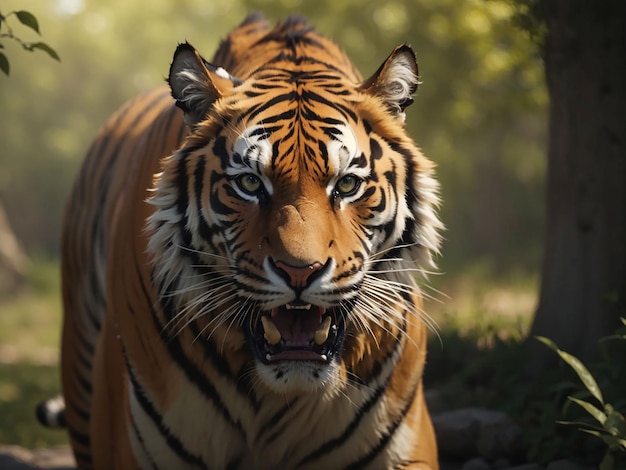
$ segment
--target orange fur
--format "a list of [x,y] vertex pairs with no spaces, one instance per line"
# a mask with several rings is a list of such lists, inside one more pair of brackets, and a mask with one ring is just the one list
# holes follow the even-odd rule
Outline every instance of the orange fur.
[[[431,162],[421,154],[402,126],[404,108],[417,83],[417,68],[408,46],[399,47],[372,78],[365,82],[342,51],[332,42],[316,34],[302,19],[291,19],[272,30],[262,18],[253,15],[221,43],[212,64],[205,63],[190,45],[179,46],[169,81],[180,112],[164,87],[137,98],[115,114],[94,141],[68,202],[63,235],[63,293],[65,316],[63,333],[62,378],[72,445],[80,468],[336,468],[438,468],[436,442],[424,398],[422,381],[427,338],[420,294],[411,273],[423,271],[438,248],[437,197]],[[301,335],[314,334],[307,323],[331,314],[333,330],[322,343],[292,346],[287,326],[277,323],[287,348],[266,344],[264,354],[260,316],[294,322]]]

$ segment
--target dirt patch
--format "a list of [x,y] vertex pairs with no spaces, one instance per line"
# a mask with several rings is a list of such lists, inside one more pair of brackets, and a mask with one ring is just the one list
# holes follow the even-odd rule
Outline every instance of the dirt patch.
[[29,470],[36,469],[59,470],[70,470],[75,469],[75,462],[69,446],[53,447],[44,449],[30,450],[17,446],[12,446],[0,445],[0,469],[5,470]]

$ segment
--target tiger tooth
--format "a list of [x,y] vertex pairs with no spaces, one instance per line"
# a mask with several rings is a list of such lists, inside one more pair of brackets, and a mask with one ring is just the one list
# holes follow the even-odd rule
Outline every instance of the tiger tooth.
[[314,340],[315,344],[319,346],[323,344],[327,340],[329,335],[329,331],[331,327],[331,317],[327,316],[322,323],[321,327],[315,331],[314,336]]
[[282,337],[280,332],[274,323],[266,316],[262,316],[261,320],[264,331],[264,337],[269,344],[273,346],[277,344],[281,341]]
[[311,310],[312,306],[311,304],[298,305],[286,304],[285,307],[288,310]]

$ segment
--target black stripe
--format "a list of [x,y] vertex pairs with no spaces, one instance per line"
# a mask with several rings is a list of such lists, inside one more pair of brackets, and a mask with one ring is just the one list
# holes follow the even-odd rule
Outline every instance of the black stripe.
[[240,468],[242,460],[243,460],[243,455],[237,455],[229,462],[225,468],[227,469],[225,470],[235,470]]
[[[217,185],[218,182],[224,178],[224,175],[216,173],[211,174],[211,192],[209,196],[210,206],[212,211],[222,216],[229,216],[237,213],[237,211],[231,208],[222,202],[219,194],[220,186]],[[229,186],[225,186],[224,189],[226,191],[233,191],[233,194],[237,195]],[[235,197],[239,199],[239,195]]]
[[346,117],[350,117],[354,122],[358,122],[357,116],[353,110],[347,106],[343,105],[338,102],[332,102],[323,97],[319,94],[308,91],[302,91],[302,98],[306,101],[311,101],[319,103],[327,106],[331,108],[339,110]]
[[[150,310],[155,329],[160,332],[162,339],[167,348],[169,354],[173,361],[178,365],[185,375],[208,400],[211,401],[226,422],[244,434],[243,430],[240,423],[235,421],[224,404],[219,394],[211,382],[202,372],[185,354],[177,338],[168,338],[167,333],[160,321],[156,311],[154,309],[154,303],[146,287],[140,272],[137,275],[141,281],[142,292],[145,297],[146,304]],[[172,298],[161,298],[159,302],[163,310],[170,310],[169,315],[173,315]]]
[[[240,122],[244,117],[251,121],[259,114],[267,109],[286,101],[296,101],[298,95],[294,92],[287,93],[276,96],[269,100],[264,102],[261,106],[257,106],[252,112],[247,113],[243,113],[238,119]],[[271,119],[270,115],[267,119]]]
[[80,451],[73,447],[73,453],[77,464],[77,468],[84,470],[91,468],[93,464],[92,457],[90,453]]
[[81,388],[84,393],[90,396],[91,396],[92,392],[92,386],[91,381],[84,377],[80,372],[81,371],[75,371],[75,374],[79,388]]
[[75,404],[73,408],[73,410],[81,419],[87,423],[90,421],[90,412],[81,408],[76,404]]
[[132,413],[130,412],[129,417],[133,431],[143,451],[143,455],[150,461],[150,464],[153,469],[157,469],[156,464],[150,455],[145,445],[145,442],[143,438]]
[[412,392],[405,405],[402,409],[400,413],[388,427],[376,445],[371,449],[369,453],[345,468],[345,470],[361,470],[379,456],[394,435],[396,431],[405,419],[408,412],[412,405],[420,385],[420,381],[417,381],[413,388]]
[[[91,366],[91,360],[95,353],[95,344],[97,337],[93,335],[89,335],[89,339],[79,331],[76,336],[78,337],[79,344],[85,351],[89,357],[89,363]],[[90,339],[94,341],[93,344]]]
[[70,427],[68,430],[71,439],[84,447],[89,448],[90,446],[90,438],[89,434],[87,434]]
[[188,186],[187,163],[187,158],[190,152],[185,150],[176,155],[177,160],[176,179],[176,187],[178,195],[176,203],[177,213],[183,218],[186,223],[187,220],[187,210],[189,202],[188,199]]
[[[342,434],[328,441],[305,457],[299,462],[298,467],[315,460],[326,454],[327,454],[340,447],[349,439],[358,427],[362,420],[380,400],[389,385],[391,373],[377,389],[375,393],[370,398],[358,411],[355,417],[344,430]],[[401,342],[397,342],[395,346],[383,360],[377,362],[377,366],[372,375],[376,378],[380,373],[382,368],[382,364],[388,361],[396,352]],[[363,384],[362,378],[358,381]]]
[[[270,444],[278,438],[283,436],[285,429],[281,426],[276,429],[266,438],[264,442],[266,446]],[[290,408],[295,406],[299,402],[298,397],[286,405],[281,409],[282,413],[286,413]],[[278,421],[271,421],[269,420],[264,424],[265,428],[271,429],[274,425],[281,423]],[[274,416],[277,418],[281,418],[277,412]]]
[[165,440],[167,444],[179,458],[187,463],[199,468],[204,469],[208,468],[206,464],[201,457],[194,455],[184,447],[183,443],[167,428],[163,422],[162,417],[147,397],[131,368],[127,362],[127,372],[132,384],[135,397],[143,410],[155,425],[161,435]]

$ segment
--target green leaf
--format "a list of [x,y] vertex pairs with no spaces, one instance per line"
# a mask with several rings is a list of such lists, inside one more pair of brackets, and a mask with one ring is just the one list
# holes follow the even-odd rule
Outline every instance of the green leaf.
[[607,451],[599,465],[599,470],[612,470],[614,467],[614,457],[611,453]]
[[603,426],[607,419],[607,415],[601,410],[596,407],[590,403],[570,396],[568,399],[577,404],[583,408],[597,421]]
[[4,53],[0,53],[0,70],[2,70],[7,76],[9,75],[9,71],[10,69],[8,60]]
[[547,338],[538,336],[535,338],[555,351],[576,373],[590,393],[603,405],[604,405],[603,397],[600,389],[592,375],[580,360],[574,356],[566,352],[559,349],[554,342]]
[[556,352],[558,349],[557,345],[554,342],[548,338],[541,336],[535,336],[535,340],[536,339],[544,344]]
[[626,438],[626,421],[623,415],[612,407],[607,404],[606,411],[608,413],[607,418],[603,426],[609,434],[618,437]]
[[620,447],[626,448],[626,439],[621,439],[603,432],[581,428],[579,430],[588,434],[590,434],[599,438],[612,450],[616,450]]
[[41,42],[37,42],[30,45],[31,50],[38,49],[43,51],[47,53],[49,56],[58,61],[60,61],[60,57],[58,55],[55,50],[54,50],[49,46],[45,43]]
[[22,10],[20,11],[16,11],[15,13],[19,21],[24,25],[32,29],[40,35],[38,21],[34,15],[27,11]]
[[557,420],[556,423],[559,424],[569,426],[575,426],[579,428],[579,430],[584,430],[592,432],[601,433],[605,433],[605,430],[601,427],[599,427],[589,423],[580,421],[565,421]]

